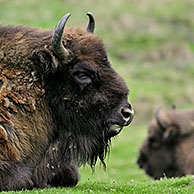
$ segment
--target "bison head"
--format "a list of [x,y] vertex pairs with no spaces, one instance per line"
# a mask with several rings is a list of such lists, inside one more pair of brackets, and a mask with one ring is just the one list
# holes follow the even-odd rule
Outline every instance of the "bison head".
[[165,176],[170,177],[182,176],[184,174],[177,164],[176,157],[176,148],[182,138],[189,136],[193,133],[193,110],[182,111],[174,109],[164,112],[161,108],[157,108],[155,112],[154,117],[151,121],[149,127],[148,137],[146,139],[143,143],[140,149],[140,154],[137,162],[140,168],[143,168],[147,174],[151,176],[155,179],[158,179]]
[[[165,176],[168,177],[175,177],[185,175],[180,170],[176,162],[175,146],[167,144],[161,141],[158,141],[153,144],[148,140],[150,139],[146,139],[143,143],[140,149],[140,154],[137,161],[139,167],[143,169],[146,173],[148,175],[155,179],[159,179]],[[151,148],[150,144],[151,145],[153,146]]]
[[34,51],[33,56],[35,63],[39,65],[45,89],[45,98],[53,116],[56,128],[56,133],[63,143],[61,146],[65,155],[69,155],[70,160],[73,160],[79,163],[83,163],[87,162],[92,166],[95,164],[98,157],[103,162],[109,147],[110,139],[121,131],[123,127],[129,125],[133,117],[133,110],[128,100],[128,89],[122,78],[114,71],[108,59],[102,42],[97,36],[93,34],[95,23],[94,16],[90,13],[86,13],[89,17],[89,23],[85,31],[79,28],[64,28],[66,22],[71,14],[67,14],[63,17],[54,30],[51,42],[43,48]]

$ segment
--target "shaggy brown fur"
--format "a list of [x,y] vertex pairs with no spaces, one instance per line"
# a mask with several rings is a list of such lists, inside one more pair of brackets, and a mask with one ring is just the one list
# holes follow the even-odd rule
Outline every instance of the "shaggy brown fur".
[[148,136],[145,140],[141,146],[140,150],[140,154],[137,162],[138,162],[139,167],[144,169],[146,173],[155,179],[159,179],[164,176],[171,177],[176,177],[185,175],[190,174],[194,174],[194,151],[193,153],[194,146],[194,110],[190,110],[182,111],[174,109],[167,111],[161,111],[159,115],[159,119],[161,123],[164,128],[160,129],[162,128],[158,124],[156,117],[153,118],[150,123],[149,128]]
[[[76,185],[79,179],[78,171],[76,166],[87,163],[94,167],[98,156],[104,164],[104,159],[109,149],[110,138],[118,133],[124,125],[128,125],[132,119],[131,110],[131,105],[127,102],[128,88],[120,77],[112,68],[108,60],[101,40],[93,34],[79,28],[65,28],[63,36],[63,45],[73,53],[73,57],[68,64],[64,63],[63,59],[59,59],[51,49],[51,42],[53,31],[21,26],[0,26],[0,190],[11,190],[30,189],[34,187],[44,188],[51,186],[72,186]],[[119,131],[115,131],[114,126],[119,127]]]

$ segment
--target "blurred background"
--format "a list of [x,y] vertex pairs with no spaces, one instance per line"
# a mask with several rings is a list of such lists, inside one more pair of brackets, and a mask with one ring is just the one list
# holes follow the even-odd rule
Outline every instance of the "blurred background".
[[131,182],[152,181],[145,173],[137,167],[136,162],[138,154],[138,149],[147,133],[148,123],[152,116],[154,110],[157,106],[161,105],[168,109],[173,105],[180,109],[184,109],[193,108],[194,102],[194,63],[194,0],[164,0],[160,1],[152,0],[110,0],[106,1],[102,0],[46,0],[42,1],[38,0],[0,0],[0,23],[5,24],[21,24],[45,28],[54,28],[63,15],[69,12],[72,14],[67,23],[67,27],[80,26],[86,28],[89,19],[85,15],[88,10],[94,14],[96,21],[96,25],[95,34],[101,37],[105,45],[111,64],[116,70],[125,80],[130,90],[130,100],[135,110],[135,118],[132,124],[121,132],[121,134],[112,141],[112,150],[106,162],[107,166],[106,172],[98,163],[94,174],[89,167],[81,168],[80,172],[81,176],[81,180],[80,184],[87,181],[106,181],[124,183]]

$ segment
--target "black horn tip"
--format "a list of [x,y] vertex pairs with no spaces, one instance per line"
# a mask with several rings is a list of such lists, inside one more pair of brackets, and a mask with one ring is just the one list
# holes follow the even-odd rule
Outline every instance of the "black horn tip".
[[62,18],[58,23],[54,31],[52,38],[52,49],[59,58],[67,58],[69,54],[69,53],[62,44],[62,37],[65,25],[67,21],[71,14],[69,13],[68,13],[62,17]]
[[86,14],[89,18],[89,22],[87,27],[86,30],[88,32],[93,33],[95,28],[95,20],[93,14],[91,12],[87,12],[87,14]]
[[69,17],[71,14],[72,13],[68,13],[66,14],[61,18],[65,17]]
[[71,13],[68,13],[64,15],[61,20],[64,18],[68,18],[67,19],[71,16]]
[[55,28],[55,30],[53,36],[56,36],[56,34],[59,34],[57,35],[62,36],[63,31],[66,23],[71,14],[69,13],[68,13],[64,15],[58,23]]
[[91,12],[87,12],[86,15],[90,17],[91,16],[94,18],[93,14]]
[[63,30],[68,19],[71,15],[71,13],[68,13],[64,15],[61,19],[57,25],[56,30],[59,29],[61,33],[62,31],[63,33]]

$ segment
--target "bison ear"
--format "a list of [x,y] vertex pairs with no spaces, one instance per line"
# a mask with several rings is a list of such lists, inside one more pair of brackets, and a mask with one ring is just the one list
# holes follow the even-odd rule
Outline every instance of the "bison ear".
[[51,74],[55,73],[59,64],[58,60],[57,59],[52,53],[50,50],[45,47],[44,49],[35,50],[32,55],[32,57],[35,63],[39,64],[40,67],[44,74],[47,76],[50,74]]
[[179,127],[175,125],[172,125],[168,127],[167,128],[163,135],[163,140],[167,143],[171,143],[179,136],[180,132]]

